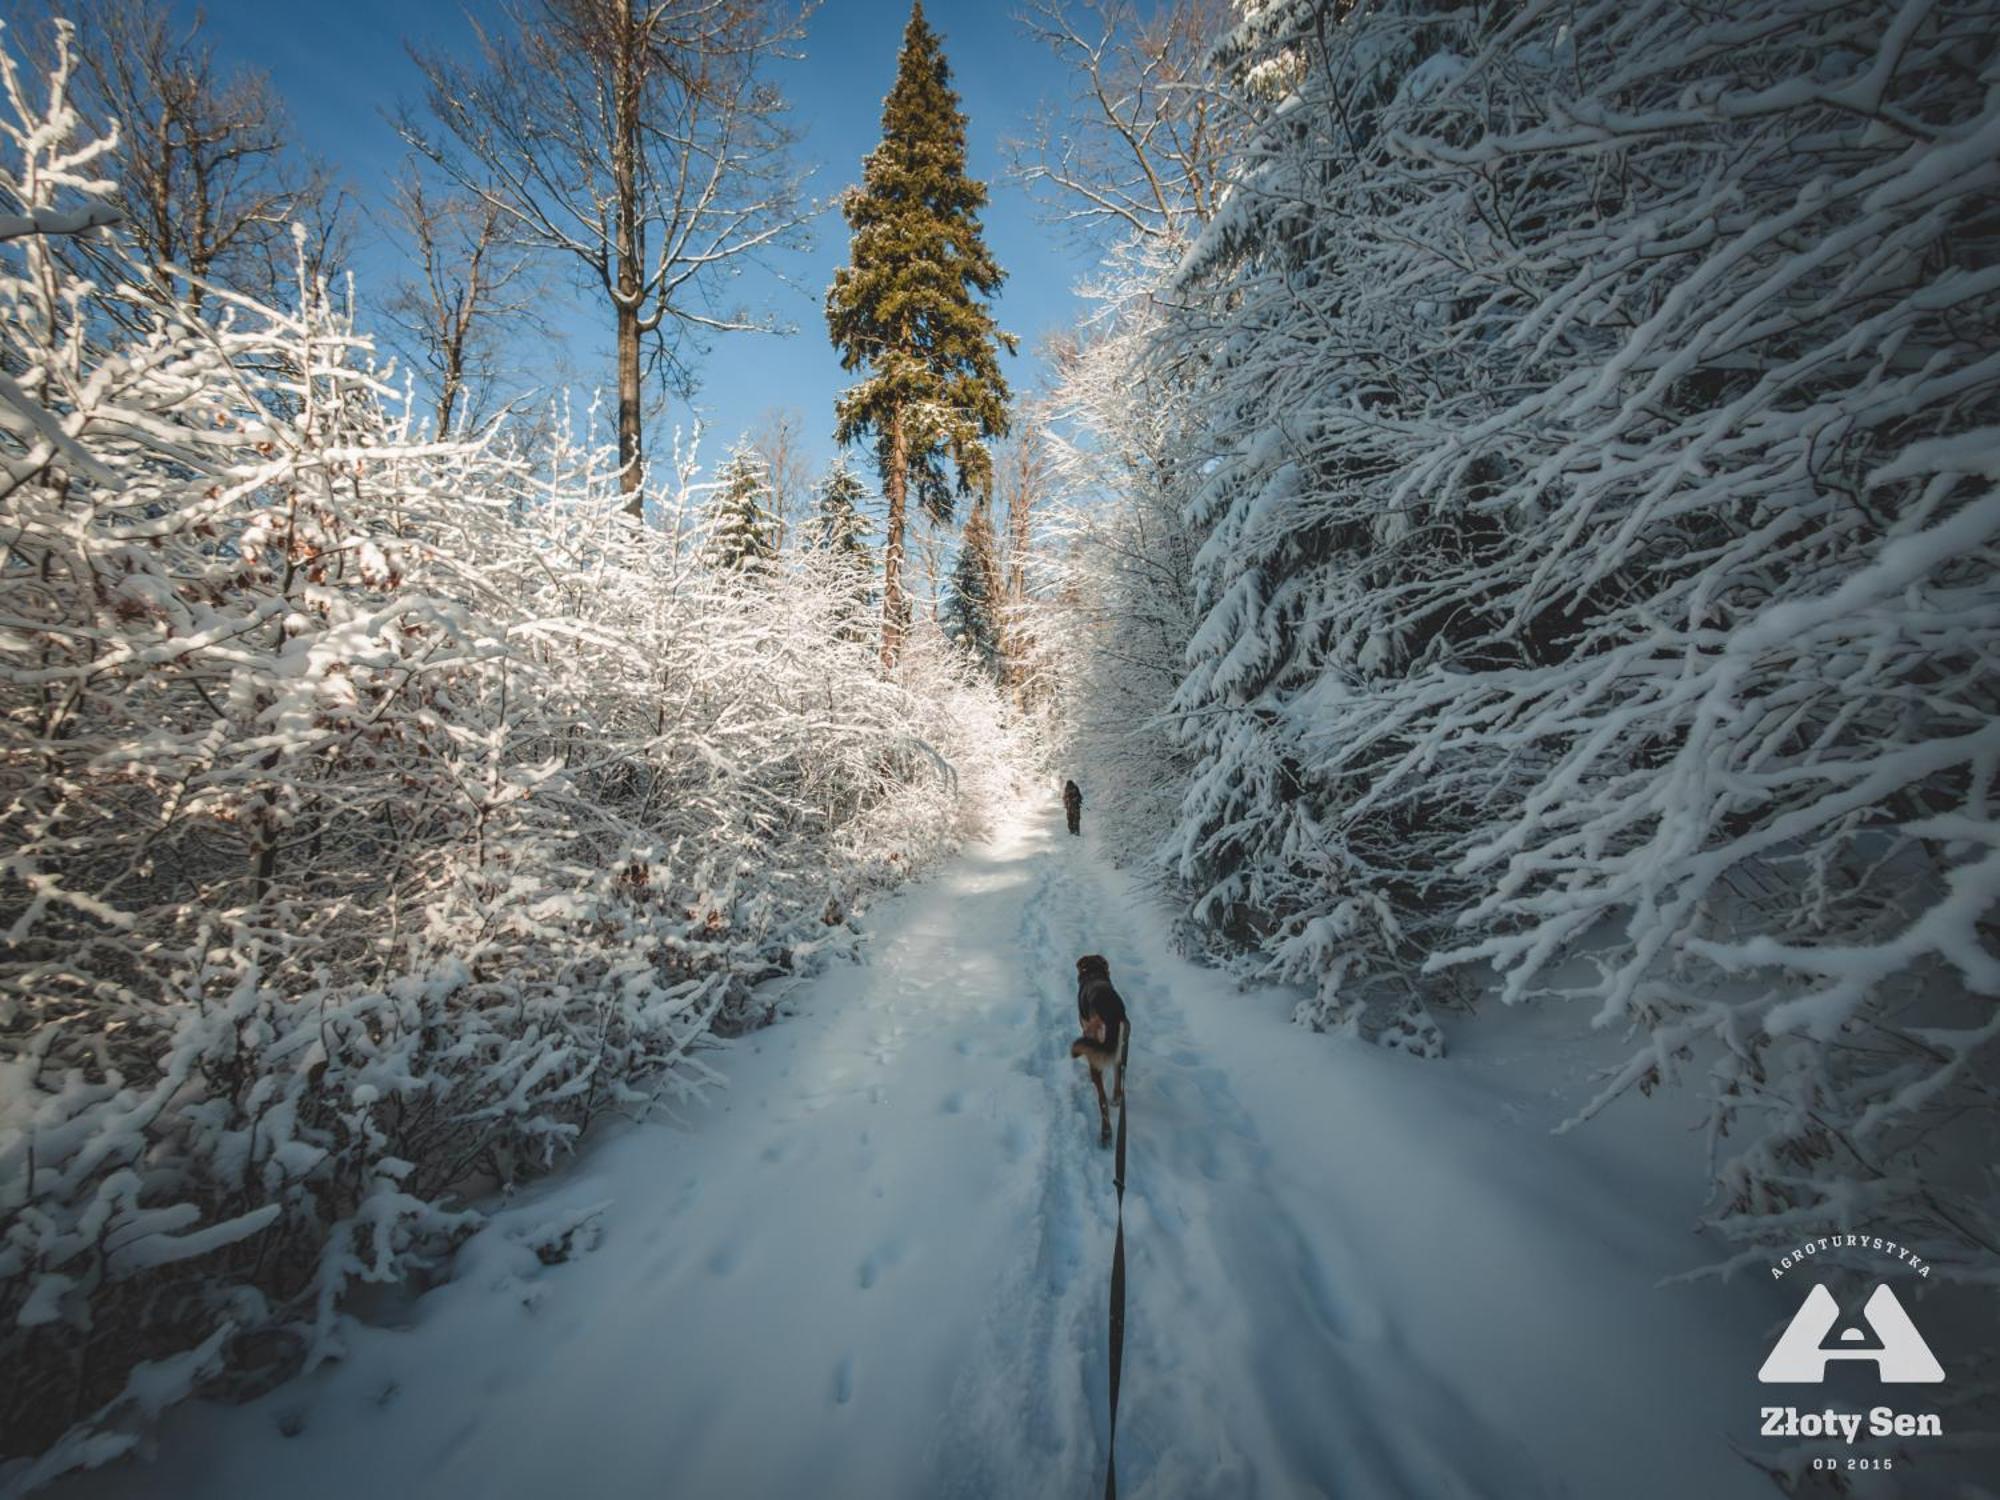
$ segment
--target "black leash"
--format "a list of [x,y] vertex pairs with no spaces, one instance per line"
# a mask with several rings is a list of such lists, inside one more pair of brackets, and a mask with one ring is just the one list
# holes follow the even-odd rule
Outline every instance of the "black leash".
[[[1109,1335],[1109,1430],[1105,1500],[1116,1500],[1115,1443],[1121,1376],[1125,1305],[1125,1255],[1122,1219],[1122,1204],[1126,1171],[1126,1106],[1124,1099],[1127,1082],[1121,1047],[1119,1116],[1116,1139],[1114,1181],[1117,1197],[1117,1224],[1110,1292]],[[1129,1043],[1129,1030],[1125,1040]]]

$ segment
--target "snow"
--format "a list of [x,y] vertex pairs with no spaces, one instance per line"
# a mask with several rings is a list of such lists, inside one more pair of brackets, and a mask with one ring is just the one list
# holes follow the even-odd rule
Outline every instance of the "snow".
[[[1085,1081],[1068,1058],[1071,958],[1106,951],[1137,1013],[1129,1393],[1120,1421],[1127,1495],[1759,1495],[1751,1376],[1792,1299],[1757,1267],[1820,1229],[1889,1229],[1964,1291],[1993,1286],[1996,850],[2000,344],[1992,201],[2000,182],[2000,95],[1965,57],[1982,5],[1690,7],[1660,0],[1526,7],[1496,30],[1481,8],[1257,0],[1214,51],[1216,217],[1181,206],[1108,255],[1093,334],[1060,358],[1053,468],[1067,502],[1007,623],[1009,705],[920,620],[893,675],[879,670],[868,548],[837,545],[837,500],[814,547],[779,554],[747,458],[710,486],[678,443],[631,516],[616,453],[566,421],[437,441],[294,234],[298,295],[277,308],[143,261],[127,235],[50,243],[105,222],[114,149],[69,103],[74,31],[58,21],[47,75],[0,54],[0,469],[11,526],[4,596],[0,1120],[0,1493],[122,1456],[181,1402],[307,1372],[251,1406],[175,1412],[157,1465],[68,1481],[81,1494],[1043,1494],[1100,1482],[1111,1195]],[[882,918],[871,899],[947,855],[1034,743],[1088,773],[1091,840],[1023,815]],[[1990,1356],[1988,1301],[1927,1305],[1953,1371]],[[1237,971],[1293,988],[1246,990],[1169,956],[1199,929]],[[1107,862],[1115,847],[1188,913],[1173,930]]]
[[[172,1233],[158,1224],[142,1228],[139,1237],[111,1252],[107,1263],[114,1278],[206,1254],[264,1230],[279,1217],[280,1204],[267,1203],[229,1220],[183,1234]],[[174,1211],[175,1227],[192,1223],[200,1214],[193,1205],[178,1205]]]
[[[1062,377],[1061,408],[1092,449],[1134,457],[1085,539],[1106,539],[1075,584],[1075,741],[1147,789],[1123,847],[1181,886],[1202,939],[1254,977],[1317,987],[1300,1020],[1404,1044],[1456,1000],[1538,1001],[1573,985],[1606,1028],[1643,1030],[1619,1089],[1684,1079],[1712,1105],[1709,1222],[1759,1254],[1781,1247],[1788,1214],[1851,1231],[1891,1224],[1967,1284],[1989,1281],[1994,1235],[1994,923],[1992,673],[2000,615],[1991,544],[2000,522],[1995,244],[1966,234],[2000,188],[2000,92],[1948,59],[1992,5],[1811,7],[1618,0],[1492,9],[1398,1],[1341,8],[1278,0],[1242,16],[1215,52],[1223,204],[1171,271],[1104,271],[1111,328]],[[1280,101],[1255,70],[1274,58],[1298,60]]]
[[68,209],[38,208],[27,214],[0,213],[0,242],[30,235],[80,235],[92,229],[116,225],[123,217],[116,209],[104,204],[89,204],[81,207]]
[[1130,1298],[1119,1435],[1120,1489],[1130,1497],[1207,1495],[1764,1497],[1767,1483],[1728,1446],[1750,1435],[1769,1332],[1788,1312],[1758,1280],[1661,1287],[1661,1279],[1715,1255],[1688,1232],[1701,1175],[1690,1100],[1611,1117],[1588,1132],[1551,1136],[1616,1047],[1512,1014],[1455,1030],[1452,1061],[1426,1062],[1288,1025],[1296,994],[1249,989],[1172,956],[1164,920],[1091,838],[1066,837],[1050,809],[1018,816],[931,881],[877,907],[872,955],[795,991],[792,1014],[719,1058],[729,1086],[684,1116],[611,1135],[569,1172],[517,1194],[461,1252],[455,1280],[350,1332],[346,1358],[244,1407],[186,1406],[167,1419],[156,1460],[80,1475],[48,1491],[67,1500],[184,1496],[349,1500],[354,1496],[1011,1496],[1089,1493],[1102,1483],[1112,1188],[1085,1076],[1071,1060],[1074,955],[1102,951],[1135,1016],[1126,1219]]

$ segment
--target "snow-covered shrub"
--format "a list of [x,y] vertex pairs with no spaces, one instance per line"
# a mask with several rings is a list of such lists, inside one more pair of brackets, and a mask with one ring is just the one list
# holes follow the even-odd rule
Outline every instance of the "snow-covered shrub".
[[2000,637],[1993,550],[2000,470],[2000,133],[1990,6],[1766,1],[1708,9],[1655,0],[1522,9],[1408,1],[1363,7],[1280,0],[1252,7],[1217,59],[1251,132],[1220,213],[1160,293],[1170,308],[1151,357],[1189,380],[1204,429],[1170,479],[1200,537],[1198,616],[1176,707],[1195,763],[1175,851],[1205,920],[1261,948],[1274,972],[1319,985],[1307,1018],[1331,1025],[1377,997],[1420,1026],[1435,984],[1490,963],[1508,1000],[1561,991],[1554,960],[1586,954],[1598,1021],[1648,1027],[1652,1040],[1606,1094],[1656,1082],[1686,1056],[1712,1057],[1717,1222],[1751,1240],[1834,1219],[1889,1222],[1951,1275],[2000,1241],[1990,1175],[1963,1169],[1993,1121],[1996,858],[1993,664]]
[[959,715],[976,711],[928,677],[920,660],[889,681],[880,675],[848,561],[809,550],[772,567],[716,566],[707,528],[713,504],[686,468],[663,527],[637,530],[619,517],[615,463],[608,449],[559,436],[530,494],[500,502],[508,517],[478,548],[484,579],[524,610],[519,643],[547,679],[538,690],[546,737],[537,750],[583,787],[598,818],[610,811],[645,841],[648,879],[735,956],[728,1020],[743,1025],[748,984],[795,967],[823,937],[796,923],[854,910],[871,889],[898,881],[941,855],[977,815],[960,776],[978,763],[1004,764],[1007,738],[970,735]]
[[42,98],[8,59],[0,175],[0,511],[0,1264],[0,1460],[19,1486],[123,1452],[143,1421],[202,1382],[255,1383],[339,1353],[341,1298],[357,1282],[399,1280],[437,1265],[478,1221],[465,1196],[554,1163],[598,1115],[702,1087],[708,1037],[767,1015],[758,981],[801,972],[826,945],[853,941],[847,916],[867,893],[934,858],[964,826],[965,765],[998,766],[1006,745],[968,699],[884,679],[850,629],[854,581],[799,569],[710,569],[686,523],[700,508],[686,465],[652,499],[653,525],[627,517],[608,452],[564,435],[543,453],[428,441],[384,384],[349,314],[302,276],[297,307],[273,310],[209,287],[204,321],[112,240],[56,246],[42,231],[104,222],[103,144],[80,137],[61,65]]

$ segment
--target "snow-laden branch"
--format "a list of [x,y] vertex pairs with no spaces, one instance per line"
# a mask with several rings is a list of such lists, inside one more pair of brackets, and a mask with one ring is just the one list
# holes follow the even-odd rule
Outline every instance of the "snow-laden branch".
[[[1196,532],[1195,609],[1174,713],[1192,762],[1171,851],[1201,918],[1318,990],[1309,1019],[1355,1019],[1358,1005],[1445,997],[1485,967],[1507,1000],[1580,993],[1601,1024],[1643,1026],[1651,1039],[1612,1087],[1649,1089],[1688,1064],[1707,1070],[1720,1227],[1753,1238],[1813,1212],[1840,1221],[1864,1197],[1952,1276],[2000,1246],[2000,1207],[1970,1160],[1993,1115],[1996,711],[2000,274],[1995,274],[2000,118],[1978,62],[1990,18],[1978,3],[1687,6],[1646,1],[1520,8],[1496,31],[1475,8],[1278,2],[1253,9],[1219,52],[1248,132],[1219,211],[1158,291],[1160,331],[1127,365],[1128,379],[1183,378],[1201,425],[1161,483]],[[1139,447],[1137,415],[1114,420],[1109,440]]]

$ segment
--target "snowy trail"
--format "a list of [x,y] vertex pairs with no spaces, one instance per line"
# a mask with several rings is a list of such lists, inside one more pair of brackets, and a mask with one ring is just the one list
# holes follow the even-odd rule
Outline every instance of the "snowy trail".
[[[1310,1038],[1283,1024],[1284,997],[1247,994],[1170,956],[1157,917],[1054,817],[1013,826],[879,912],[874,954],[801,990],[799,1013],[723,1057],[732,1087],[688,1122],[631,1128],[504,1211],[466,1250],[459,1279],[356,1333],[349,1360],[245,1407],[188,1410],[167,1423],[156,1463],[78,1479],[60,1495],[352,1500],[356,1497],[1086,1496],[1102,1491],[1107,1301],[1114,1202],[1088,1083],[1066,1050],[1074,1031],[1073,957],[1101,950],[1135,1015],[1127,1224],[1130,1296],[1119,1455],[1126,1496],[1563,1497],[1768,1494],[1725,1444],[1756,1415],[1751,1373],[1769,1312],[1753,1289],[1654,1290],[1693,1253],[1623,1206],[1654,1201],[1615,1141],[1550,1140],[1547,1086],[1514,1088],[1503,1059],[1456,1069]],[[583,1254],[550,1268],[522,1242],[537,1226],[602,1205]]]
[[[1364,1350],[1383,1330],[1327,1256],[1338,1246],[1312,1246],[1264,1169],[1267,1154],[1227,1078],[1194,1044],[1181,1013],[1116,910],[1068,860],[1043,858],[1025,914],[1020,951],[1057,957],[1104,950],[1124,994],[1144,998],[1134,1059],[1128,1205],[1129,1299],[1121,1472],[1128,1493],[1459,1495],[1540,1493],[1507,1444],[1465,1422],[1453,1452],[1387,1442],[1374,1427],[1372,1408],[1417,1402],[1462,1424],[1448,1393],[1408,1366],[1371,1376]],[[974,1362],[965,1439],[979,1459],[956,1477],[964,1494],[1090,1493],[1106,1436],[1106,1296],[1113,1223],[1106,1154],[1096,1143],[1092,1098],[1062,1058],[1075,1021],[1068,965],[1046,962],[1036,972],[1035,1067],[1048,1097],[1048,1130],[1035,1176],[1036,1233],[1031,1265],[996,1297],[987,1336],[992,1353]],[[1026,1307],[1038,1314],[1024,1322],[1007,1311]]]

